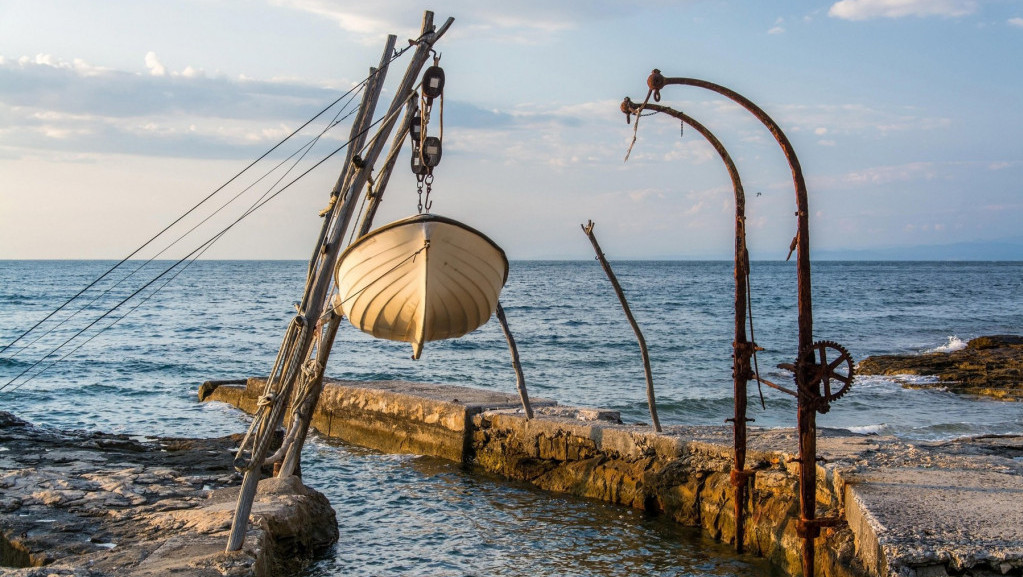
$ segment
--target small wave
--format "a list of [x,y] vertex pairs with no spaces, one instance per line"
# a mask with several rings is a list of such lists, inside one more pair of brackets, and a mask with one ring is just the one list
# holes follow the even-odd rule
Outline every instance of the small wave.
[[891,377],[898,382],[905,385],[914,386],[935,385],[941,383],[940,377],[933,375],[898,374]]
[[847,430],[854,433],[866,435],[878,435],[891,434],[893,431],[892,427],[885,423],[876,424],[859,426],[854,426],[846,427]]
[[926,353],[941,352],[947,353],[961,350],[966,348],[967,342],[954,335],[947,337],[947,341],[944,345],[931,349],[925,351]]

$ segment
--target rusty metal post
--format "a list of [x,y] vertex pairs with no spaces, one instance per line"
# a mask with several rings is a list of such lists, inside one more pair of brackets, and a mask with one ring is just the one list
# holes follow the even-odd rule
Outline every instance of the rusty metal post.
[[820,394],[815,390],[812,332],[812,310],[808,218],[809,213],[806,187],[800,164],[791,143],[776,122],[752,101],[729,89],[713,83],[693,78],[666,78],[655,68],[647,79],[649,91],[655,101],[660,101],[660,90],[667,85],[688,85],[710,90],[726,97],[742,106],[764,124],[780,145],[791,169],[796,195],[797,236],[794,243],[797,255],[798,351],[795,367],[798,394],[797,415],[797,426],[799,438],[800,488],[800,504],[801,514],[799,533],[804,540],[802,565],[804,577],[814,576],[815,542],[821,523],[815,522],[816,510],[816,404],[813,400]]
[[730,420],[734,426],[734,458],[731,481],[735,489],[735,524],[736,528],[735,547],[738,552],[744,552],[745,508],[748,487],[755,473],[745,469],[747,442],[747,422],[753,420],[747,418],[747,383],[752,377],[750,361],[755,344],[747,341],[745,329],[749,265],[745,228],[745,203],[744,190],[736,167],[731,157],[718,138],[702,124],[682,112],[665,106],[648,103],[641,105],[626,98],[620,107],[625,114],[639,114],[641,110],[649,110],[669,115],[692,127],[704,137],[718,153],[726,167],[732,182],[736,205],[735,234],[735,265],[734,269],[735,291],[734,297],[735,319],[733,349],[733,374],[734,416]]

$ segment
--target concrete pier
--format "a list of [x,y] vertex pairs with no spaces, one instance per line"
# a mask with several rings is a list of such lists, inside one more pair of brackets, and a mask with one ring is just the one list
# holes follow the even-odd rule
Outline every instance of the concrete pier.
[[[534,401],[537,417],[527,421],[514,396],[462,387],[396,382],[329,381],[312,425],[322,434],[381,451],[424,454],[461,462],[550,490],[658,512],[684,525],[699,527],[723,542],[735,541],[730,428],[669,426],[660,435],[647,427],[621,424],[615,412],[555,406],[552,401]],[[842,431],[821,430],[817,495],[819,516],[838,515],[848,523],[824,531],[818,539],[817,574],[825,576],[917,577],[1023,575],[1023,436],[987,437],[940,443],[907,443],[890,437],[864,436]],[[749,493],[744,541],[749,552],[766,557],[789,574],[800,575],[800,540],[795,531],[799,513],[795,431],[752,429],[746,466],[756,471]],[[205,386],[200,396],[251,410],[264,385],[260,379],[251,379],[244,385]]]

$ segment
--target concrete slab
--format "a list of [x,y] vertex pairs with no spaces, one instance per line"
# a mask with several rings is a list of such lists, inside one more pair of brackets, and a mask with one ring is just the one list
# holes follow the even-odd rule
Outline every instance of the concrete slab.
[[916,575],[922,572],[939,575],[986,567],[999,574],[1023,568],[1023,476],[988,471],[930,468],[898,468],[863,472],[846,486],[847,511],[854,517],[864,543],[863,558],[871,563],[878,575]]

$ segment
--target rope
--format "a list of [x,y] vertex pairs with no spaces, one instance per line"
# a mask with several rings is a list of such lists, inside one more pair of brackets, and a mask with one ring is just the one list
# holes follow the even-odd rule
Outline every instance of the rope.
[[52,327],[43,332],[32,341],[12,354],[7,358],[11,359],[31,347],[43,338],[64,325],[83,311],[88,309],[122,283],[133,276],[140,270],[176,245],[186,237],[223,210],[229,205],[256,186],[260,182],[297,155],[300,151],[304,151],[291,167],[268,189],[271,190],[288,174],[297,166],[325,133],[351,116],[354,111],[342,118],[338,119],[344,107],[335,116],[331,123],[326,126],[317,136],[270,169],[251,184],[240,191],[201,221],[179,236],[172,242],[101,293],[91,301]]
[[639,120],[645,107],[648,103],[651,96],[655,91],[651,88],[643,102],[637,110],[636,113],[636,120],[634,124],[634,132],[632,140],[625,155],[624,162],[627,162],[631,154],[633,147],[637,140]]
[[67,306],[162,235],[217,194],[266,157],[350,94],[363,87],[373,75],[371,75],[338,98],[257,158],[169,224],[82,289],[9,343],[0,348],[0,353],[4,352]]
[[750,340],[752,344],[752,356],[754,364],[754,373],[758,386],[758,390],[763,410],[766,410],[766,404],[762,389],[762,384],[759,372],[757,353],[757,348],[754,329],[750,280],[750,268],[748,262],[748,251],[746,254],[746,271],[745,271],[747,290],[747,316],[749,321],[750,335]]
[[[187,255],[180,259],[157,276],[143,285],[113,307],[105,312],[67,340],[0,387],[1,393],[15,381],[40,364],[48,357],[64,347],[73,340],[95,325],[101,320],[107,317],[131,299],[163,277],[176,267],[187,260],[198,258],[197,254],[204,252],[230,230],[244,219],[261,208],[349,145],[353,140],[349,140],[331,152],[271,195],[265,194],[244,213],[204,243]],[[388,117],[385,116],[372,123],[366,130],[372,128]],[[105,331],[112,324],[100,331]]]

